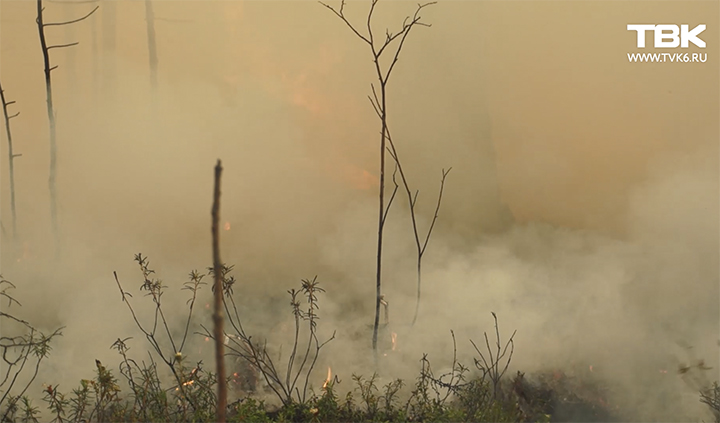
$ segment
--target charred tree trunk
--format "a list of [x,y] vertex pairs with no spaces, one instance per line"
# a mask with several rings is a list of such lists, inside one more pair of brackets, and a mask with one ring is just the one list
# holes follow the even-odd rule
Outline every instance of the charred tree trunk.
[[54,238],[56,255],[59,253],[59,239],[57,209],[57,190],[56,186],[57,168],[56,122],[53,104],[51,72],[54,68],[50,67],[49,50],[44,31],[45,25],[43,21],[43,9],[42,0],[37,0],[37,22],[44,64],[44,68],[46,95],[46,105],[49,127],[50,160],[49,167],[49,178],[48,182],[50,198],[50,206],[51,224]]
[[15,195],[14,170],[14,159],[22,154],[14,154],[12,135],[10,125],[10,120],[19,115],[19,112],[9,116],[8,110],[8,106],[15,103],[15,101],[7,102],[4,95],[4,91],[0,83],[0,98],[2,102],[3,111],[5,120],[6,132],[8,143],[8,152],[9,178],[11,202],[12,232],[13,242],[17,242],[17,221]]
[[227,399],[227,382],[225,376],[224,348],[223,309],[223,268],[219,250],[219,230],[220,196],[221,195],[220,186],[222,170],[221,161],[218,160],[215,171],[214,199],[212,209],[212,238],[213,260],[214,284],[214,312],[213,316],[214,326],[214,334],[216,350],[215,356],[218,386],[218,398],[216,420],[221,423],[225,423],[226,419]]
[[376,267],[376,304],[373,330],[372,347],[377,356],[377,343],[381,303],[383,298],[382,293],[382,262],[383,240],[384,228],[386,211],[384,202],[385,184],[385,169],[387,125],[387,116],[385,111],[386,95],[386,86],[384,82],[381,78],[381,127],[380,152],[380,169],[379,192],[379,206],[378,229]]
[[50,194],[50,204],[51,224],[55,242],[55,253],[57,258],[60,251],[60,245],[57,203],[57,188],[56,184],[57,176],[57,145],[55,111],[54,112],[51,73],[57,66],[51,67],[50,63],[49,50],[56,48],[62,48],[76,46],[78,42],[55,45],[48,46],[45,33],[45,27],[50,26],[60,26],[67,25],[81,21],[87,18],[95,12],[98,7],[96,7],[88,14],[78,19],[55,23],[45,23],[43,19],[43,13],[44,9],[42,0],[37,0],[37,16],[36,21],[38,28],[39,36],[43,58],[45,79],[46,95],[46,105],[49,127],[50,154],[49,177],[48,183]]

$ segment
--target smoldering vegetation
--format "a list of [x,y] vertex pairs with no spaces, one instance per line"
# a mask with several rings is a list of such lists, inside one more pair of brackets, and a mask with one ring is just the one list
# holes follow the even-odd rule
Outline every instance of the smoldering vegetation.
[[[442,2],[422,12],[432,27],[413,29],[388,86],[388,121],[411,186],[418,191],[418,224],[424,229],[432,221],[442,168],[450,168],[439,216],[423,262],[422,300],[415,325],[415,247],[407,202],[399,191],[388,214],[383,257],[383,304],[377,361],[371,347],[375,300],[380,124],[367,99],[375,74],[367,48],[334,14],[315,2],[152,2],[158,56],[157,85],[150,83],[146,2],[100,1],[98,11],[80,23],[47,29],[54,44],[81,43],[51,52],[58,141],[58,187],[61,255],[55,258],[48,198],[48,140],[42,58],[37,34],[35,1],[0,3],[0,81],[18,116],[11,121],[14,146],[18,236],[12,235],[6,139],[2,142],[2,278],[1,291],[23,304],[2,302],[2,312],[23,319],[47,335],[62,326],[26,395],[48,420],[214,420],[213,349],[206,329],[212,326],[210,208],[215,160],[223,159],[221,252],[228,267],[228,337],[231,419],[447,421],[707,421],[717,417],[718,349],[720,345],[718,119],[717,3]],[[707,64],[630,64],[624,60],[635,44],[625,25],[636,21],[706,23]],[[374,28],[398,28],[416,4],[379,1]],[[66,21],[88,13],[96,4],[46,1],[46,21]],[[279,376],[275,382],[243,345],[242,333],[265,346]],[[34,373],[35,349],[11,392],[2,384],[2,411]],[[344,7],[348,19],[362,26],[370,3],[350,2]],[[1,320],[3,341],[28,332],[22,323]],[[317,308],[308,316],[307,288],[317,276]],[[299,351],[291,367],[296,314],[300,321]],[[161,292],[163,315],[153,333],[157,309],[152,294]],[[87,401],[85,415],[58,395]],[[326,345],[314,356],[313,334]],[[14,418],[20,421],[24,403],[18,400]],[[509,364],[499,383],[491,377]],[[2,374],[19,369],[2,362]],[[294,306],[287,290],[299,289]],[[489,349],[499,366],[488,366]],[[127,399],[136,411],[121,408]]]

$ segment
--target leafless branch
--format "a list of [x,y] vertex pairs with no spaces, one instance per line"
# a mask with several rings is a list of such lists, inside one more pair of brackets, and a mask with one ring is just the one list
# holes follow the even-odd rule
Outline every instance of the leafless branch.
[[47,50],[58,48],[64,48],[74,46],[79,44],[79,42],[75,42],[73,43],[58,45],[49,46],[48,45]]
[[[347,19],[343,13],[345,4],[345,0],[342,0],[339,10],[337,10],[329,5],[321,1],[319,3],[326,7],[338,16],[342,21],[346,23],[349,28],[361,39],[367,43],[372,45],[372,41],[361,34],[359,32]],[[376,5],[377,0],[373,0],[368,20],[369,21],[372,14],[372,9]]]
[[428,244],[438,218],[444,190],[446,178],[452,168],[442,170],[441,184],[434,214],[429,227],[422,241],[418,227],[416,206],[419,190],[416,190],[413,194],[399,158],[393,139],[388,128],[386,130],[386,136],[390,147],[388,149],[392,158],[395,162],[400,174],[404,189],[407,194],[411,220],[416,247],[416,266],[417,288],[416,305],[412,325],[416,322],[419,312],[419,307],[421,296],[422,268],[422,261]]
[[66,25],[74,23],[79,22],[86,19],[90,16],[96,11],[98,10],[99,6],[96,6],[94,9],[87,14],[80,18],[69,21],[54,23],[44,23],[43,25],[44,27],[51,26],[59,26]]

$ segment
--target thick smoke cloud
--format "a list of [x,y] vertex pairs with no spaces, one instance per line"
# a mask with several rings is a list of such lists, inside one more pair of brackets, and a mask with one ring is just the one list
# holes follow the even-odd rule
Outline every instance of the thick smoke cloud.
[[[428,8],[423,17],[434,26],[413,30],[390,84],[389,113],[392,132],[414,188],[419,189],[420,224],[425,228],[433,214],[441,169],[452,166],[437,227],[426,255],[421,316],[414,329],[409,326],[415,305],[414,246],[405,198],[399,194],[388,221],[384,277],[392,331],[397,333],[398,349],[388,357],[386,377],[415,377],[422,352],[446,367],[452,352],[450,330],[455,331],[460,359],[470,364],[473,340],[492,330],[491,311],[498,314],[503,337],[517,330],[513,370],[534,371],[589,365],[618,388],[617,400],[638,411],[635,419],[685,419],[703,414],[696,386],[717,379],[719,318],[718,55],[718,5],[711,2],[447,2]],[[271,332],[283,343],[282,314],[290,315],[285,291],[315,274],[328,291],[321,300],[321,331],[339,334],[327,350],[316,383],[322,383],[326,364],[349,383],[351,373],[372,373],[369,346],[374,294],[379,126],[366,97],[374,75],[367,48],[331,13],[314,2],[156,2],[160,86],[152,92],[148,74],[143,3],[119,2],[69,31],[53,29],[55,42],[81,41],[73,50],[53,50],[59,144],[59,194],[64,248],[61,262],[53,262],[47,195],[47,139],[42,66],[31,2],[3,2],[0,8],[0,77],[21,115],[12,122],[16,150],[24,155],[16,161],[20,243],[16,248],[5,234],[2,243],[3,276],[17,283],[23,315],[43,328],[67,326],[41,379],[70,386],[92,375],[94,357],[113,364],[118,358],[108,347],[119,337],[136,336],[131,347],[139,354],[145,347],[121,301],[111,273],[116,270],[127,291],[142,283],[132,255],[142,252],[169,287],[167,303],[181,319],[185,299],[179,290],[189,271],[209,266],[212,167],[218,157],[224,163],[222,256],[235,270],[249,321],[259,334]],[[625,54],[634,51],[634,35],[624,25],[637,22],[706,23],[707,64],[629,64]],[[379,2],[377,28],[396,27],[416,5],[408,2]],[[87,6],[47,3],[49,21],[85,13]],[[3,137],[2,223],[10,229],[6,144]],[[700,374],[674,375],[678,365],[702,358],[716,369]],[[350,1],[346,14],[362,23],[367,4]]]

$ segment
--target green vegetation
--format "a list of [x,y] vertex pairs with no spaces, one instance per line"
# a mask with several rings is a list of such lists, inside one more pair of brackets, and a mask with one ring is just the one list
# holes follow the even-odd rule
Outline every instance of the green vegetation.
[[[233,394],[228,409],[228,421],[237,422],[445,422],[466,421],[481,422],[618,421],[617,408],[610,405],[599,390],[578,385],[575,378],[563,374],[537,375],[529,382],[522,373],[506,375],[514,350],[514,334],[503,344],[495,316],[495,340],[485,335],[484,344],[474,344],[476,357],[469,368],[458,362],[455,336],[452,332],[454,350],[451,370],[441,374],[435,373],[426,355],[419,359],[419,375],[414,381],[394,380],[381,385],[378,375],[354,375],[343,396],[339,394],[342,381],[336,376],[319,389],[308,385],[322,347],[335,337],[321,342],[317,336],[319,295],[324,292],[315,279],[303,281],[300,290],[290,290],[292,318],[295,324],[292,353],[282,361],[270,352],[266,342],[255,342],[243,326],[233,296],[232,266],[223,268],[224,303],[230,330],[226,333],[227,359],[236,363],[227,381]],[[165,287],[150,268],[148,259],[139,254],[135,257],[144,278],[140,288],[152,301],[154,312],[149,322],[143,322],[133,307],[130,295],[115,278],[131,316],[151,347],[147,362],[132,355],[126,339],[118,339],[111,347],[120,354],[117,373],[96,360],[95,378],[82,381],[69,392],[56,385],[43,385],[41,398],[32,399],[35,376],[41,362],[49,356],[51,339],[62,334],[59,329],[49,336],[38,333],[30,324],[5,313],[0,313],[1,319],[10,319],[26,328],[27,334],[19,337],[3,337],[4,379],[1,385],[0,414],[3,422],[209,422],[215,419],[217,382],[216,375],[181,352],[190,336],[211,337],[209,332],[189,333],[199,313],[192,313],[205,276],[212,276],[212,268],[206,275],[193,270],[183,289],[190,291],[188,314],[179,337],[174,336],[160,302]],[[720,408],[720,389],[717,384],[710,391],[701,393],[700,400],[717,412]],[[7,292],[14,285],[3,279],[1,297],[18,304]]]

